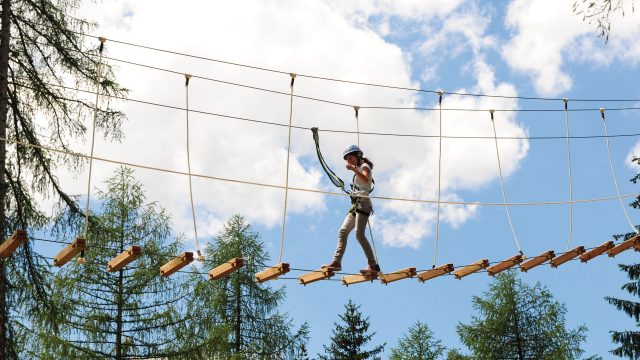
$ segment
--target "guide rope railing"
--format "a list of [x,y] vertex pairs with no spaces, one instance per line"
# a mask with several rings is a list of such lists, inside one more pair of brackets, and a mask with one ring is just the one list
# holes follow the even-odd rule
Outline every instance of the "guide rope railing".
[[[187,172],[128,162],[93,156],[93,160],[119,165],[179,175],[188,176]],[[278,189],[285,189],[285,186],[260,182],[214,176],[209,175],[192,173],[192,176],[200,178],[224,182],[248,185]],[[39,149],[56,153],[88,159],[91,156],[81,153],[58,149],[0,137],[0,141],[12,144]],[[572,200],[572,204],[583,203],[587,203],[602,202],[626,198],[638,197],[639,193],[633,193],[621,195]],[[380,196],[372,196],[356,195],[360,197],[367,197],[373,199],[419,203],[436,204],[438,200]],[[559,200],[557,201],[542,201],[514,202],[506,203],[509,206],[532,206],[565,205],[570,203],[566,200]],[[485,202],[463,201],[441,201],[441,204],[454,205],[499,206],[505,206],[504,202]],[[314,189],[295,187],[288,186],[288,190],[295,191],[340,196],[350,196],[347,194],[336,192]]]

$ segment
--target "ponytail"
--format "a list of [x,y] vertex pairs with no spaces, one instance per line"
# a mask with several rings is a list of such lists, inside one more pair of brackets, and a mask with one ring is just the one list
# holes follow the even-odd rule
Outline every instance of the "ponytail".
[[370,160],[366,157],[361,156],[360,159],[367,164],[368,164],[371,169],[373,169],[374,165]]

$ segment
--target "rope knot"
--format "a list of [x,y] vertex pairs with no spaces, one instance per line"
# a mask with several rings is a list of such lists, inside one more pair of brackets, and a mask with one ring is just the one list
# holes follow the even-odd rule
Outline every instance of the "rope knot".
[[99,52],[102,53],[103,51],[105,41],[106,43],[106,38],[104,37],[99,37],[98,40],[100,41]]
[[436,92],[438,94],[439,98],[439,105],[443,104],[442,103],[442,100],[444,93],[442,90],[440,90]]
[[563,99],[565,110],[568,110],[568,103],[569,99],[567,98],[565,98]]
[[358,118],[360,106],[356,106],[358,105],[354,106],[353,106],[355,113],[355,117]]
[[494,109],[490,109],[489,111],[490,113],[491,119],[493,122],[494,118],[494,114],[495,110]]
[[185,79],[185,86],[188,86],[189,84],[190,79],[192,78],[192,74],[185,73],[184,75]]
[[602,106],[599,110],[601,114],[602,119],[604,120],[605,118],[605,108],[603,107]]

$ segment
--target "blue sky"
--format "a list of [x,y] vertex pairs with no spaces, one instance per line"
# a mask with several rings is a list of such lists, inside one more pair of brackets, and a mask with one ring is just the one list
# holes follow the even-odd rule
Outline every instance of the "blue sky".
[[[571,13],[571,1],[518,1],[495,3],[468,0],[423,2],[353,1],[298,2],[294,1],[186,2],[177,9],[166,1],[115,1],[86,5],[79,15],[100,22],[96,35],[225,60],[313,75],[453,92],[563,98],[640,99],[637,83],[640,46],[637,16],[629,15],[614,22],[609,44],[596,37],[596,29]],[[288,297],[282,308],[298,323],[308,321],[311,327],[310,352],[320,352],[347,300],[352,298],[371,319],[376,343],[386,342],[388,351],[415,320],[426,322],[447,347],[461,348],[455,329],[458,322],[468,322],[473,314],[471,298],[484,292],[491,279],[483,272],[458,281],[446,276],[423,284],[409,279],[385,286],[377,283],[343,287],[337,282],[322,282],[303,287],[292,281],[275,281],[272,286],[286,285]],[[195,173],[283,185],[287,144],[287,130],[192,113],[192,168]],[[614,259],[602,257],[585,264],[572,262],[553,270],[546,265],[521,276],[528,283],[542,282],[568,307],[567,323],[572,329],[584,323],[589,329],[584,354],[611,358],[609,330],[630,328],[635,323],[605,303],[603,296],[625,296],[618,290],[626,279],[616,264],[634,262],[638,254],[627,252]],[[288,76],[181,57],[107,42],[107,53],[130,97],[184,107],[184,78],[122,63],[118,59],[288,92]],[[235,213],[244,214],[261,233],[275,263],[280,249],[283,191],[197,179],[194,183],[199,235],[205,242],[216,234],[225,218]],[[184,112],[150,107],[132,103],[118,103],[128,116],[123,143],[98,142],[96,156],[185,171]],[[437,193],[437,138],[395,138],[361,135],[361,145],[374,162],[377,195],[435,200]],[[503,206],[443,206],[437,263],[467,264],[483,258],[496,261],[518,254]],[[507,195],[512,202],[567,201],[569,196],[566,140],[500,140]],[[432,205],[374,200],[373,229],[381,265],[387,272],[408,267],[431,268],[433,256],[435,209]],[[314,268],[330,260],[335,247],[337,230],[349,205],[347,198],[290,191],[284,258],[294,268]],[[443,139],[443,199],[470,202],[502,202],[492,139]],[[288,97],[194,79],[190,86],[190,108],[281,123],[288,122]],[[565,251],[569,233],[569,205],[510,207],[513,221],[525,255],[534,256],[547,250]],[[299,77],[295,93],[358,105],[437,107],[436,95],[342,84]],[[604,138],[571,140],[575,199],[615,196]],[[574,244],[592,247],[630,229],[617,200],[574,205]],[[185,248],[194,249],[186,178],[137,170],[151,197],[171,211],[177,232],[186,234]],[[360,130],[437,135],[437,112],[363,109],[360,114]],[[565,136],[564,112],[497,112],[496,123],[498,136]],[[309,131],[293,130],[290,186],[328,191],[334,190],[318,165]],[[293,121],[298,126],[354,130],[353,109],[295,99]],[[445,96],[442,107],[478,109],[563,109],[563,102]],[[450,135],[488,136],[492,132],[488,112],[442,112],[443,132]],[[637,170],[628,161],[638,137],[611,138],[612,154],[622,194],[638,192],[628,180]],[[356,141],[354,135],[321,133],[324,155],[341,176],[349,179],[339,155],[344,147]],[[574,136],[603,135],[599,111],[570,112],[570,129]],[[607,111],[607,124],[611,134],[640,133],[636,111]],[[365,264],[362,252],[352,236],[343,264],[345,271],[354,272]],[[87,174],[62,179],[70,192],[83,193]],[[569,102],[570,108],[634,106],[638,103]],[[96,185],[111,174],[114,167],[99,162],[95,167]],[[637,223],[637,211],[630,209],[631,220]],[[87,143],[78,143],[76,149],[86,151]]]

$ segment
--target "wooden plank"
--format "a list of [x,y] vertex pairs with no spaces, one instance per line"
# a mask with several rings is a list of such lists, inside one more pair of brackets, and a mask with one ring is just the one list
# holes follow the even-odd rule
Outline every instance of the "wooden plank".
[[0,258],[7,258],[20,246],[27,240],[27,234],[25,230],[16,230],[11,236],[0,245]]
[[169,276],[183,268],[189,264],[194,260],[193,252],[185,252],[171,260],[161,267],[160,268],[160,276]]
[[334,271],[330,268],[325,268],[316,270],[300,276],[299,277],[300,284],[307,285],[307,284],[322,280],[327,279],[335,275]]
[[520,267],[522,272],[526,272],[533,268],[538,266],[554,258],[555,256],[555,252],[551,250],[532,258],[525,262],[519,264]]
[[134,261],[139,258],[142,254],[141,247],[136,245],[132,245],[126,250],[108,262],[108,271],[113,272],[118,271],[128,264]]
[[280,263],[255,274],[255,280],[260,283],[274,279],[289,272],[290,271],[290,267],[288,263]]
[[221,278],[225,277],[239,269],[244,266],[244,262],[243,258],[236,257],[224,263],[213,269],[208,272],[209,276],[209,280],[217,280]]
[[490,267],[487,270],[489,276],[494,276],[499,273],[513,267],[518,264],[519,264],[523,261],[522,257],[524,256],[520,255],[516,255],[504,261]]
[[397,281],[402,279],[411,278],[417,275],[415,267],[411,267],[405,269],[399,270],[391,273],[385,274],[380,274],[380,279],[382,284],[386,284]]
[[614,242],[612,241],[608,241],[586,252],[580,256],[581,262],[585,263],[598,256],[606,252],[614,247]]
[[488,259],[482,259],[472,264],[462,268],[458,270],[453,273],[456,278],[456,279],[460,279],[471,274],[486,268],[490,265]]
[[83,250],[86,248],[86,239],[81,237],[77,237],[72,243],[68,245],[57,254],[54,258],[54,266],[62,266],[72,259]]
[[422,282],[447,274],[455,270],[452,263],[448,263],[423,272],[417,275],[418,280]]
[[608,255],[610,257],[614,257],[622,252],[627,250],[633,247],[637,249],[638,251],[638,246],[640,246],[640,236],[636,236],[631,238],[616,246],[609,250]]
[[579,246],[574,249],[563,254],[551,260],[551,267],[556,268],[566,262],[584,253],[585,251],[584,246]]
[[375,275],[370,275],[357,274],[353,275],[347,275],[342,277],[342,281],[343,285],[347,286],[350,285],[364,282],[369,281],[373,281],[377,279],[377,274]]

